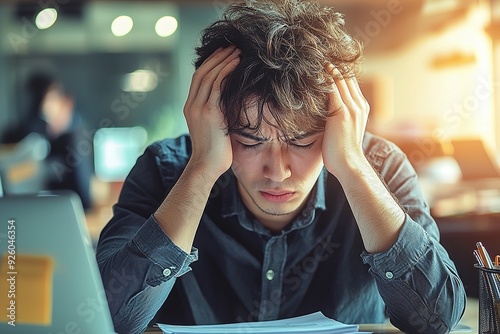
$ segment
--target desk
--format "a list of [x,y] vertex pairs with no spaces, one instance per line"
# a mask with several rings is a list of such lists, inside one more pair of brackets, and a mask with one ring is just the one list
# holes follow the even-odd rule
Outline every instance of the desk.
[[[452,333],[478,333],[478,308],[479,304],[477,299],[469,298],[467,302],[465,313],[458,327],[458,329],[453,331]],[[359,331],[373,332],[375,334],[403,333],[388,322],[383,324],[363,324],[359,326]],[[152,334],[162,334],[161,330],[154,328],[150,328],[143,333]],[[463,327],[467,327],[467,329],[460,329]]]
[[[452,333],[478,333],[479,305],[478,299],[472,298],[468,298],[467,303],[466,309],[465,313],[460,322],[457,329],[453,330]],[[360,325],[359,330],[364,331],[372,332],[376,334],[403,333],[389,323],[384,324],[364,324]]]

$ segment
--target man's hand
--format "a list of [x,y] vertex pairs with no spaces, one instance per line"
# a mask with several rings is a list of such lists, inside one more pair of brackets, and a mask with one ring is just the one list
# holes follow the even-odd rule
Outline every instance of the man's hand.
[[212,188],[219,176],[229,168],[232,162],[232,153],[230,139],[225,133],[224,118],[219,106],[221,86],[223,79],[239,64],[239,50],[232,46],[216,50],[194,73],[189,93],[184,109],[184,113],[188,126],[191,138],[193,151],[188,164],[172,189],[154,214],[159,225],[175,244],[187,253],[191,251],[194,238]]
[[231,166],[232,160],[232,153],[230,139],[225,133],[225,122],[219,105],[222,80],[238,65],[240,51],[232,45],[224,49],[220,48],[204,61],[202,65],[193,74],[191,85],[186,103],[184,107],[184,113],[188,126],[193,148],[190,164],[202,169],[207,173],[217,178]]
[[329,94],[329,112],[333,115],[328,117],[326,123],[323,141],[323,158],[325,166],[329,172],[338,177],[340,173],[344,173],[353,164],[357,164],[361,159],[365,160],[362,148],[362,143],[370,109],[368,104],[362,93],[358,83],[354,76],[348,77],[343,77],[339,70],[335,68],[332,64],[327,64],[325,70],[332,75],[332,84],[334,91]]
[[361,91],[356,79],[352,77],[345,77],[331,64],[327,64],[326,69],[332,76],[332,83],[334,90],[329,97],[329,111],[334,114],[328,118],[326,123],[322,147],[324,164],[328,171],[337,177],[343,188],[359,228],[367,252],[373,253],[385,251],[395,242],[405,218],[404,212],[394,199],[364,155],[362,144],[369,113],[369,106]]

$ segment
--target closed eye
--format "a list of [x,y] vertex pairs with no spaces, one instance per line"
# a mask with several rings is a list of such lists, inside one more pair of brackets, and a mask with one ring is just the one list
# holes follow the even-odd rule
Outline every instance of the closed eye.
[[242,147],[244,149],[255,149],[263,143],[258,142],[260,143],[248,144],[246,144],[238,141],[238,142]]
[[289,143],[289,145],[290,145],[297,148],[304,149],[311,148],[316,141],[314,141],[308,144],[305,144],[293,142]]

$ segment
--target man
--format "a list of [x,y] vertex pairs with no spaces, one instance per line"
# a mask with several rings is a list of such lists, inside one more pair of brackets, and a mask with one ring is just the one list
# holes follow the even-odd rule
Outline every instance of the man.
[[200,324],[278,319],[319,311],[330,317],[346,323],[371,323],[384,321],[387,314],[396,326],[408,332],[445,333],[457,324],[464,310],[465,293],[453,263],[440,243],[438,230],[422,197],[414,170],[400,150],[392,144],[365,131],[369,109],[355,78],[362,48],[344,30],[342,16],[328,8],[296,0],[248,2],[229,6],[224,17],[204,31],[184,112],[190,135],[155,143],[149,147],[128,176],[111,220],[101,234],[97,254],[116,330],[129,333],[141,332],[149,323]]
[[81,153],[81,143],[86,141],[84,134],[86,130],[86,124],[80,113],[75,109],[75,99],[67,90],[60,79],[50,73],[40,72],[35,72],[28,77],[25,95],[28,105],[27,116],[20,120],[19,124],[8,129],[2,135],[1,141],[7,143],[18,143],[30,133],[38,133],[50,143],[50,153],[46,162],[46,175],[43,188],[37,190],[71,190],[77,193],[85,210],[92,209],[92,198],[90,190],[90,184],[92,176],[92,152]]

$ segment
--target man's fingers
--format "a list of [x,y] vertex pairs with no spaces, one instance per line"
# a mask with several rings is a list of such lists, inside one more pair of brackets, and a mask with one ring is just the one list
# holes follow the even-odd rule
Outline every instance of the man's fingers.
[[[201,67],[209,61],[218,54],[224,50],[224,48],[223,47],[219,47],[209,56],[204,60],[200,66]],[[235,46],[231,45],[226,48],[227,49],[233,47]]]
[[362,94],[360,87],[354,75],[349,76],[345,76],[336,68],[331,64],[326,64],[326,71],[332,76],[332,84],[334,89],[330,102],[331,111],[336,111],[346,106],[353,109],[363,108],[366,103],[366,100]]
[[194,101],[193,102],[194,105],[202,106],[208,101],[214,90],[219,91],[220,89],[220,83],[224,77],[232,71],[236,65],[239,58],[239,51],[240,50],[236,49],[227,57],[202,78],[199,88]]
[[215,81],[212,86],[208,100],[211,105],[218,105],[220,97],[221,87],[223,79],[230,73],[234,70],[237,65],[238,65],[240,59],[238,56],[226,63],[219,73]]
[[351,94],[356,102],[357,103],[363,103],[366,101],[363,95],[360,87],[358,81],[354,75],[349,75],[349,76],[345,78],[345,81],[350,90]]
[[207,75],[218,66],[226,59],[232,55],[236,48],[236,47],[232,45],[224,49],[220,48],[218,49],[204,61],[202,65],[195,71],[192,77],[191,85],[188,94],[187,105],[191,105],[196,98],[201,85]]
[[331,63],[326,66],[326,70],[330,75],[329,79],[331,80],[331,83],[333,90],[330,94],[329,99],[329,110],[335,114],[340,110],[344,108],[345,107],[343,99],[340,90],[335,81],[335,76],[339,74],[339,73]]
[[336,68],[333,71],[333,75],[334,83],[338,89],[339,92],[341,96],[343,103],[347,105],[352,105],[354,101],[353,102],[353,97],[348,85],[347,84],[346,80],[340,71]]

